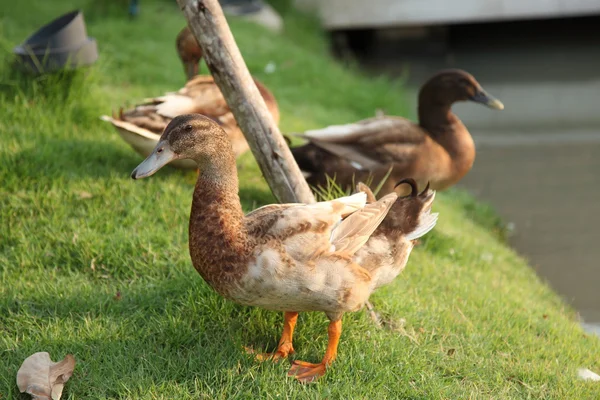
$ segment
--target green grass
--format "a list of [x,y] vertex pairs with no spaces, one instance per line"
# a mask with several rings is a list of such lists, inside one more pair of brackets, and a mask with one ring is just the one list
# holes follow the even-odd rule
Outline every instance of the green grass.
[[[439,193],[435,208],[441,214],[439,225],[414,252],[405,271],[394,283],[376,293],[371,300],[388,321],[385,329],[376,329],[363,311],[345,316],[339,358],[323,380],[305,387],[285,376],[289,362],[260,364],[241,351],[243,345],[273,349],[281,330],[281,314],[238,306],[213,293],[191,267],[187,247],[187,222],[194,176],[167,168],[151,179],[134,183],[128,175],[141,160],[99,116],[118,106],[180,87],[185,79],[172,42],[184,19],[174,2],[143,0],[141,17],[133,22],[127,18],[126,2],[58,1],[3,2],[5,12],[0,18],[0,44],[4,49],[0,66],[0,279],[0,399],[20,398],[14,379],[21,362],[33,352],[48,351],[55,360],[71,352],[79,363],[63,394],[65,399],[126,398],[134,399],[263,398],[317,398],[506,399],[517,398],[588,399],[597,397],[597,384],[582,382],[575,377],[579,366],[600,371],[599,341],[580,330],[575,315],[498,236],[501,225],[494,214],[462,192]],[[273,89],[282,109],[281,130],[290,132],[372,116],[377,108],[410,116],[399,85],[388,80],[367,78],[336,64],[327,54],[326,39],[312,19],[293,13],[286,4],[278,5],[285,14],[288,32],[280,37],[238,19],[230,22],[251,71]],[[90,71],[32,78],[12,72],[8,63],[10,49],[36,27],[73,8],[73,2],[85,10],[89,34],[98,40],[101,58]],[[326,344],[326,319],[322,314],[301,314],[295,344],[299,359],[318,361]],[[241,194],[245,210],[274,201],[250,154],[240,160]],[[264,66],[272,60],[278,66],[274,74],[264,74]]]

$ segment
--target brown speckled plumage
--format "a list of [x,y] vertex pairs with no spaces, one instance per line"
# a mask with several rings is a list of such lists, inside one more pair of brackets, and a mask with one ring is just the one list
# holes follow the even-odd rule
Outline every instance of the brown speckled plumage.
[[291,150],[300,168],[306,173],[308,182],[313,186],[326,185],[326,176],[335,177],[337,182],[346,188],[352,186],[354,182],[372,180],[377,184],[387,176],[391,166],[393,171],[379,193],[383,195],[393,192],[395,183],[403,178],[409,177],[416,180],[421,189],[429,182],[433,190],[442,190],[458,182],[472,167],[475,157],[475,146],[468,130],[450,108],[454,102],[469,100],[479,102],[499,110],[504,106],[487,94],[470,74],[460,70],[445,70],[437,74],[424,84],[420,91],[418,108],[419,120],[418,125],[402,117],[382,116],[365,120],[352,124],[334,126],[305,132],[304,136],[310,143]]
[[[162,133],[170,121],[176,116],[184,114],[197,113],[207,116],[219,124],[227,133],[237,157],[246,152],[249,148],[244,136],[212,76],[204,76],[200,75],[191,80],[179,91],[150,99],[126,111],[121,110],[116,121],[124,121],[155,134]],[[276,123],[279,121],[279,109],[274,96],[261,82],[255,81],[256,85],[264,99],[270,112]]]
[[[377,201],[367,204],[367,193],[360,193],[330,201],[311,204],[288,204],[264,206],[244,216],[238,195],[238,180],[234,155],[224,131],[211,119],[198,115],[186,115],[174,118],[166,128],[154,152],[131,175],[135,178],[149,176],[167,162],[177,159],[190,158],[196,161],[200,170],[193,197],[189,228],[189,249],[193,265],[209,285],[222,295],[241,304],[286,311],[286,319],[301,311],[323,311],[330,319],[330,346],[336,345],[342,328],[339,321],[343,313],[360,309],[375,288],[392,280],[405,265],[412,246],[409,236],[422,229],[417,238],[435,225],[435,215],[430,214],[427,207],[416,208],[402,203],[415,201],[415,197],[399,198],[394,192]],[[398,243],[393,243],[392,236],[382,228],[391,209],[398,213],[391,224],[413,212],[418,214],[410,217],[418,222],[410,233],[393,228]],[[298,375],[299,380],[308,381],[321,374],[335,355],[329,347],[324,361]],[[430,206],[433,196],[428,192],[428,201],[422,201]],[[431,223],[427,230],[423,230],[424,222]]]
[[[202,56],[202,52],[195,38],[186,26],[179,34],[176,41],[178,53],[186,69],[188,80],[184,87],[175,92],[167,93],[161,96],[147,99],[142,103],[130,109],[125,110],[121,109],[118,115],[102,117],[120,130],[133,135],[132,144],[136,150],[145,156],[159,136],[174,117],[186,114],[201,114],[214,120],[224,129],[228,136],[237,158],[249,150],[249,146],[233,114],[214,79],[209,75],[197,75],[199,62]],[[272,92],[262,83],[255,78],[254,82],[266,105],[275,123],[279,122],[280,114],[276,99]]]

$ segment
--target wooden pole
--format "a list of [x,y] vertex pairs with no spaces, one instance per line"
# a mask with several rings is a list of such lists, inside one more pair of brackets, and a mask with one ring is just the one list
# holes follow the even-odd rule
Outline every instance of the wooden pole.
[[218,0],[176,0],[188,20],[188,25],[201,46],[206,63],[244,135],[271,190],[280,203],[313,203],[315,199],[278,128],[267,109],[266,105],[251,77],[230,30]]

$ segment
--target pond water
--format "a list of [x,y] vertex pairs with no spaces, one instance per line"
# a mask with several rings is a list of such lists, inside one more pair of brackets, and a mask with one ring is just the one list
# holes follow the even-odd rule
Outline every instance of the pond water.
[[[507,108],[500,113],[472,103],[459,104],[453,108],[472,133],[477,146],[477,158],[473,169],[460,184],[477,197],[494,205],[507,222],[515,224],[511,243],[518,252],[528,259],[539,275],[579,311],[588,328],[600,333],[600,114],[600,30],[591,28],[600,24],[599,18],[475,25],[455,27],[432,39],[420,42],[399,40],[402,31],[390,31],[371,34],[359,53],[361,63],[368,71],[408,77],[407,85],[411,99],[415,99],[419,85],[439,69],[451,67],[464,69],[472,73],[487,91],[502,100]],[[395,110],[385,110],[392,115]]]

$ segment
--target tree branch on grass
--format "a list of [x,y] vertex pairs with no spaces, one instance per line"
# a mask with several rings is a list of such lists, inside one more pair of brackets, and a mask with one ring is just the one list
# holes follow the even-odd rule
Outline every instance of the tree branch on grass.
[[202,48],[205,61],[244,135],[271,190],[279,202],[288,203],[313,203],[315,199],[278,128],[258,91],[241,55],[219,4],[218,0],[177,0],[187,19],[190,28]]

